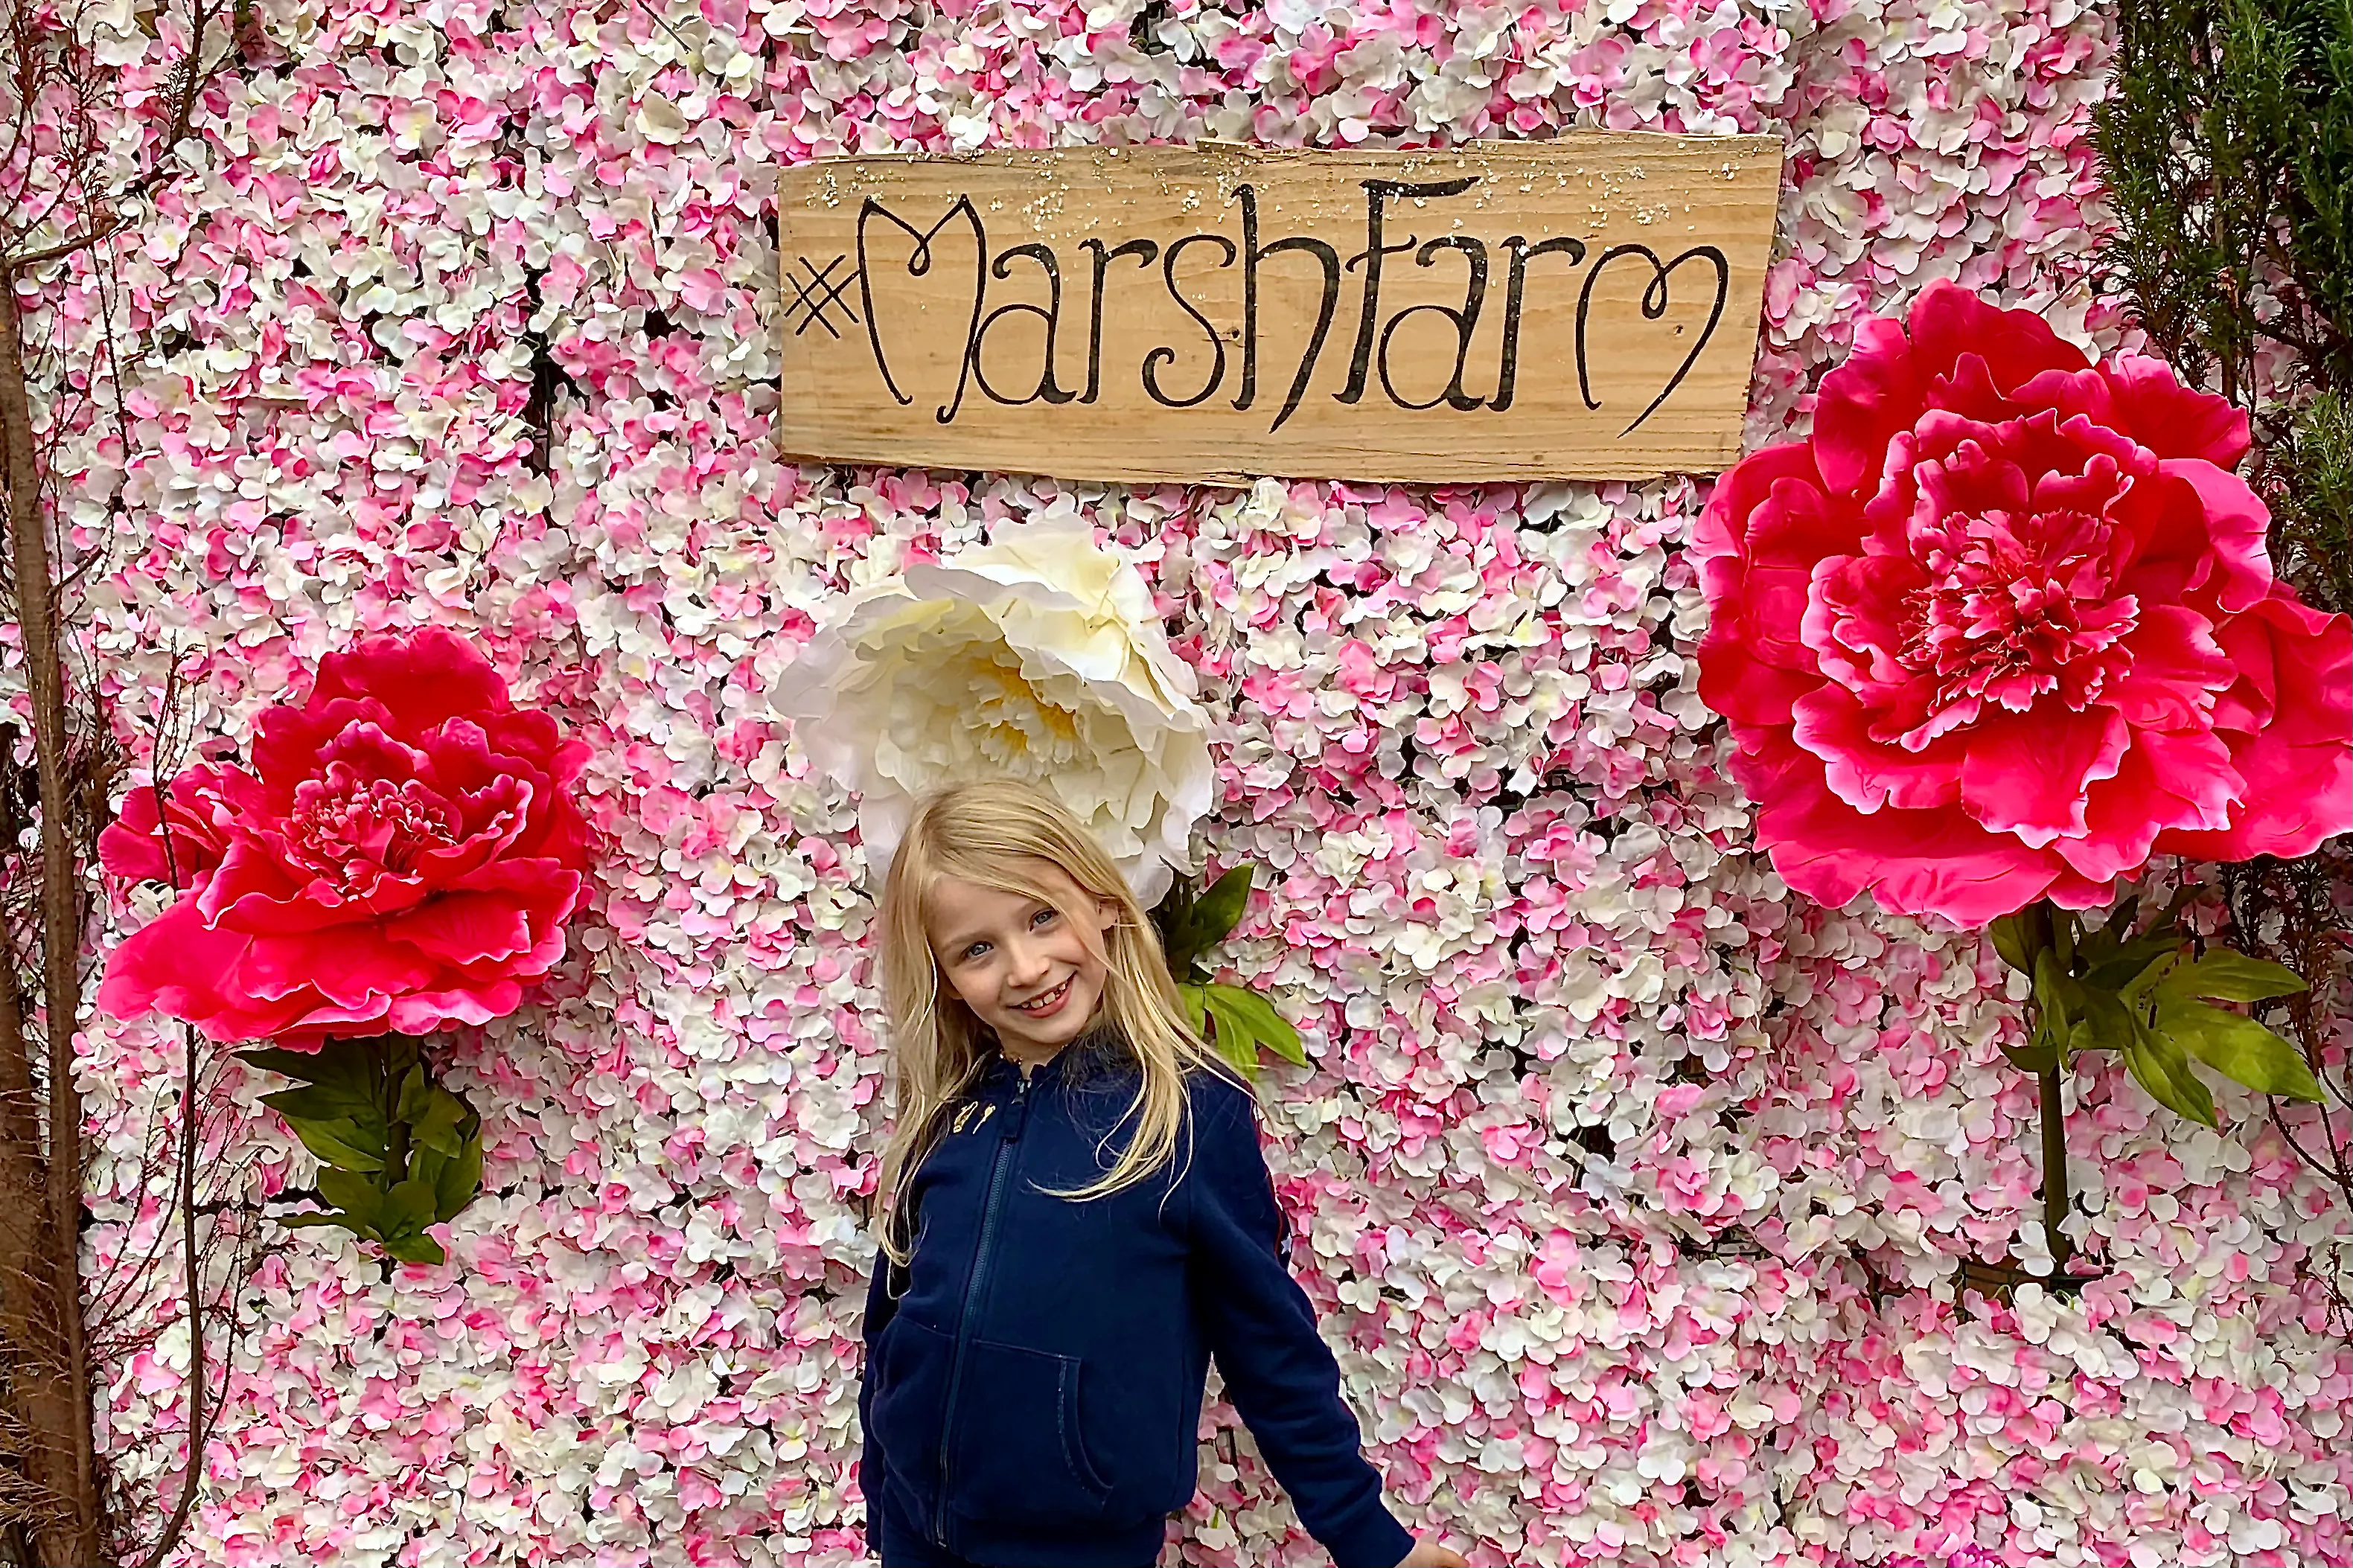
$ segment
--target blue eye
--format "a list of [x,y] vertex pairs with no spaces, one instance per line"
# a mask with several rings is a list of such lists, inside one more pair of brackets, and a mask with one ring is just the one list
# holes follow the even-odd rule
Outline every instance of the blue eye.
[[961,955],[964,960],[970,961],[984,955],[990,945],[986,942],[976,942],[965,950]]
[[1057,911],[1050,906],[1039,910],[1032,918],[1031,924],[1034,929],[1050,923],[1057,916]]

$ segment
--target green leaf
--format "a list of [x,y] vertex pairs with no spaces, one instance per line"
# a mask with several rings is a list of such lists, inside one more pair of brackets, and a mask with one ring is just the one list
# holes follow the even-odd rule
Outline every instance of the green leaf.
[[2019,973],[2034,973],[2036,954],[2051,945],[2052,936],[2052,909],[2043,902],[2032,902],[2013,914],[2006,914],[1988,928],[1993,937],[1993,949]]
[[2322,1097],[2321,1088],[2302,1055],[2292,1043],[2249,1017],[2199,1002],[2168,998],[2160,1005],[2156,1029],[2235,1081],[2260,1093],[2317,1102]]
[[2084,929],[2079,931],[2074,957],[2076,970],[2085,970],[2100,964],[2112,957],[2122,943],[2128,925],[2121,917],[2124,908],[2131,901],[2128,894],[2107,911],[2102,926],[2096,930]]
[[2031,974],[2033,971],[2034,960],[2041,944],[2037,923],[2026,910],[1994,920],[1988,927],[1989,934],[2000,956],[2014,969]]
[[1219,877],[1192,907],[1187,928],[1191,945],[1197,952],[1214,947],[1228,936],[1245,912],[1255,868],[1247,863],[1232,868]]
[[[321,1058],[315,1054],[296,1052],[276,1047],[262,1047],[237,1053],[238,1059],[249,1065],[307,1083],[321,1082]],[[325,1081],[336,1081],[339,1076],[336,1062],[326,1063],[327,1074]]]
[[399,1091],[396,1099],[395,1119],[414,1127],[425,1118],[432,1103],[432,1091],[421,1065],[410,1068],[401,1081]]
[[2119,994],[2128,999],[2140,994],[2177,957],[2183,944],[2170,933],[2124,944],[2113,957],[2092,967],[2081,979],[2086,989],[2098,989]]
[[1180,1001],[1184,1007],[1188,1026],[1196,1036],[1207,1036],[1206,1009],[1206,984],[1187,983],[1176,986]]
[[387,1238],[383,1244],[385,1254],[397,1261],[431,1265],[446,1262],[447,1254],[439,1243],[430,1237],[420,1233]]
[[432,1186],[413,1176],[393,1185],[385,1195],[381,1224],[387,1238],[417,1234],[434,1222],[436,1207],[436,1194]]
[[2055,1051],[2058,1064],[2063,1070],[2068,1065],[2069,1044],[2074,1021],[2068,996],[2072,984],[2056,951],[2046,947],[2036,954],[2033,974],[2033,995],[2038,1016],[2036,1022],[2037,1040]]
[[373,1228],[378,1222],[384,1207],[384,1195],[373,1183],[364,1176],[351,1172],[330,1167],[321,1169],[316,1186],[322,1199],[351,1216],[355,1229],[364,1225]]
[[1277,1014],[1271,1030],[1261,1036],[1260,1044],[1283,1060],[1294,1066],[1304,1068],[1311,1064],[1295,1026]]
[[2280,964],[2252,958],[2226,948],[2212,947],[2194,962],[2182,965],[2164,977],[2157,986],[2161,996],[2244,1002],[2253,1002],[2298,993],[2307,989],[2304,979]]
[[2169,1037],[2154,1034],[2137,1016],[2131,1017],[2131,1040],[2125,1049],[2125,1061],[2134,1079],[2158,1100],[2180,1114],[2212,1128],[2220,1125],[2210,1090],[2197,1077],[2180,1043]]
[[319,1051],[301,1053],[269,1047],[241,1054],[244,1060],[310,1084],[336,1087],[350,1094],[374,1099],[379,1091],[381,1079],[380,1047],[372,1039],[337,1039],[326,1041]]
[[442,1164],[431,1178],[434,1194],[434,1219],[440,1223],[455,1218],[480,1193],[482,1185],[483,1150],[478,1129],[463,1139],[458,1154]]
[[343,1084],[354,1092],[375,1097],[384,1089],[384,1044],[375,1039],[332,1039],[301,1058],[311,1066],[301,1076],[315,1084]]
[[381,1145],[372,1148],[370,1135],[347,1119],[319,1119],[286,1117],[286,1123],[306,1148],[324,1167],[353,1173],[375,1173],[383,1170],[386,1160]]
[[351,1228],[347,1216],[334,1212],[303,1211],[286,1215],[270,1216],[276,1224],[290,1228],[301,1228],[329,1226]]
[[2042,1039],[2038,1029],[2036,1039],[2017,1046],[2002,1045],[2003,1052],[2012,1064],[2026,1073],[2037,1075],[2058,1065],[2056,1048]]
[[2203,889],[2194,882],[2177,889],[2166,910],[2150,922],[2147,931],[2152,935],[2179,931],[2182,914],[2203,895]]
[[414,1145],[453,1158],[459,1152],[463,1139],[460,1128],[469,1111],[465,1102],[450,1092],[437,1086],[429,1090],[425,1110],[412,1121],[411,1137]]
[[2132,1020],[2129,1008],[2111,991],[2093,988],[2087,982],[2083,988],[2084,1015],[2075,1039],[2075,1049],[2095,1048],[2123,1051],[2132,1044]]
[[311,1085],[275,1091],[260,1097],[262,1103],[290,1121],[300,1120],[328,1121],[346,1119],[363,1127],[377,1130],[379,1133],[385,1124],[382,1109],[372,1095],[352,1095],[340,1085]]
[[1221,1058],[1247,1078],[1255,1079],[1260,1069],[1259,1050],[1255,1041],[1229,1038],[1225,1032],[1212,1031],[1212,1045]]
[[1219,1015],[1221,1035],[1230,1016],[1252,1042],[1253,1050],[1263,1048],[1297,1066],[1307,1066],[1307,1059],[1295,1028],[1277,1012],[1263,995],[1244,988],[1215,984],[1208,988],[1209,1007]]
[[1210,1041],[1219,1055],[1244,1073],[1254,1077],[1259,1068],[1260,1045],[1251,1020],[1234,1006],[1230,998],[1237,988],[1214,984],[1204,988],[1204,1000],[1211,1026]]
[[1186,980],[1194,954],[1187,932],[1189,929],[1189,913],[1193,900],[1193,889],[1188,879],[1181,877],[1173,879],[1169,889],[1149,915],[1162,942],[1164,954],[1171,973],[1181,984]]
[[416,1037],[399,1034],[389,1034],[373,1038],[330,1042],[329,1049],[347,1048],[368,1065],[368,1069],[373,1075],[379,1052],[383,1064],[381,1081],[397,1082],[405,1079],[409,1069],[422,1060],[421,1041]]

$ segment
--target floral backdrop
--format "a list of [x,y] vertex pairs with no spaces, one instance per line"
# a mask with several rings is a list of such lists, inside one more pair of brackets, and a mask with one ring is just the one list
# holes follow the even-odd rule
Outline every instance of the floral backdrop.
[[[776,459],[772,177],[779,164],[844,153],[1208,138],[1322,146],[1543,135],[1574,125],[1781,134],[1789,152],[1747,437],[1798,436],[1857,321],[1948,278],[2100,352],[2126,342],[2090,277],[2102,206],[2086,137],[2109,47],[2102,15],[2069,0],[1594,0],[1589,4],[854,0],[262,2],[247,65],[204,101],[201,173],[170,190],[112,288],[69,272],[26,303],[61,342],[136,332],[130,445],[68,442],[69,526],[112,549],[100,599],[100,660],[135,745],[179,657],[200,731],[230,738],[364,632],[435,625],[462,632],[589,753],[575,791],[603,848],[567,954],[533,1005],[440,1047],[489,1141],[485,1195],[448,1228],[448,1262],[381,1270],[343,1232],[301,1232],[244,1285],[228,1396],[184,1561],[238,1563],[849,1563],[861,1553],[854,1383],[883,1059],[855,803],[816,771],[765,694],[838,598],[1017,517],[1093,525],[1140,564],[1217,720],[1211,862],[1257,861],[1261,889],[1223,962],[1301,1026],[1314,1066],[1267,1068],[1271,1161],[1299,1231],[1295,1254],[1401,1511],[1478,1537],[1480,1563],[2353,1563],[2353,1362],[2298,1266],[2346,1224],[2233,1087],[2220,1135],[2163,1112],[2112,1065],[2070,1090],[2085,1253],[2107,1271],[2078,1301],[1957,1302],[1957,1260],[2040,1252],[2033,1086],[1999,1051],[2017,1022],[2010,972],[1973,931],[1793,899],[1763,862],[1692,658],[1707,617],[1687,547],[1710,481],[1414,490],[1320,483],[1143,491],[986,476],[789,467]],[[100,1138],[92,1268],[148,1247],[164,1210],[132,1158],[175,1083],[177,1037],[150,1020],[95,1026],[86,1065]],[[1173,1532],[1192,1563],[1295,1563],[1314,1552],[1227,1409],[1205,1422],[1202,1498]],[[171,1331],[105,1375],[102,1440],[118,1450],[184,1419],[187,1339]],[[264,1191],[307,1184],[312,1166],[245,1080],[231,1144]],[[121,0],[90,16],[134,76],[166,53]],[[121,932],[158,908],[126,893]]]

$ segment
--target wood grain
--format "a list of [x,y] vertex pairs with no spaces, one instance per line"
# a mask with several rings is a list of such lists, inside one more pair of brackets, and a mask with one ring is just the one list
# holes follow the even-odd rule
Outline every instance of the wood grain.
[[1243,483],[1256,474],[1429,483],[1547,478],[1632,479],[1720,469],[1737,458],[1779,184],[1778,140],[1593,132],[1434,152],[1272,151],[1212,146],[1001,152],[965,158],[856,157],[799,166],[780,175],[784,453],[805,459],[1036,473],[1106,481]]

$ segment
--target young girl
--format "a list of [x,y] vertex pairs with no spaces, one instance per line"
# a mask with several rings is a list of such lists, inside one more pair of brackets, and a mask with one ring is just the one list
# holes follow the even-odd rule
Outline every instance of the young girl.
[[881,1249],[866,1313],[860,1480],[882,1568],[1145,1568],[1157,1558],[1167,1518],[1194,1497],[1198,1420],[1210,1359],[1303,1521],[1342,1568],[1461,1568],[1462,1559],[1433,1541],[1417,1542],[1388,1511],[1306,1297],[1284,1267],[1284,1226],[1261,1155],[1250,1094],[1188,1028],[1149,920],[1103,852],[1070,812],[1026,786],[993,782],[948,788],[917,808],[896,855],[881,903],[883,976],[894,1039],[898,1123],[881,1172]]

